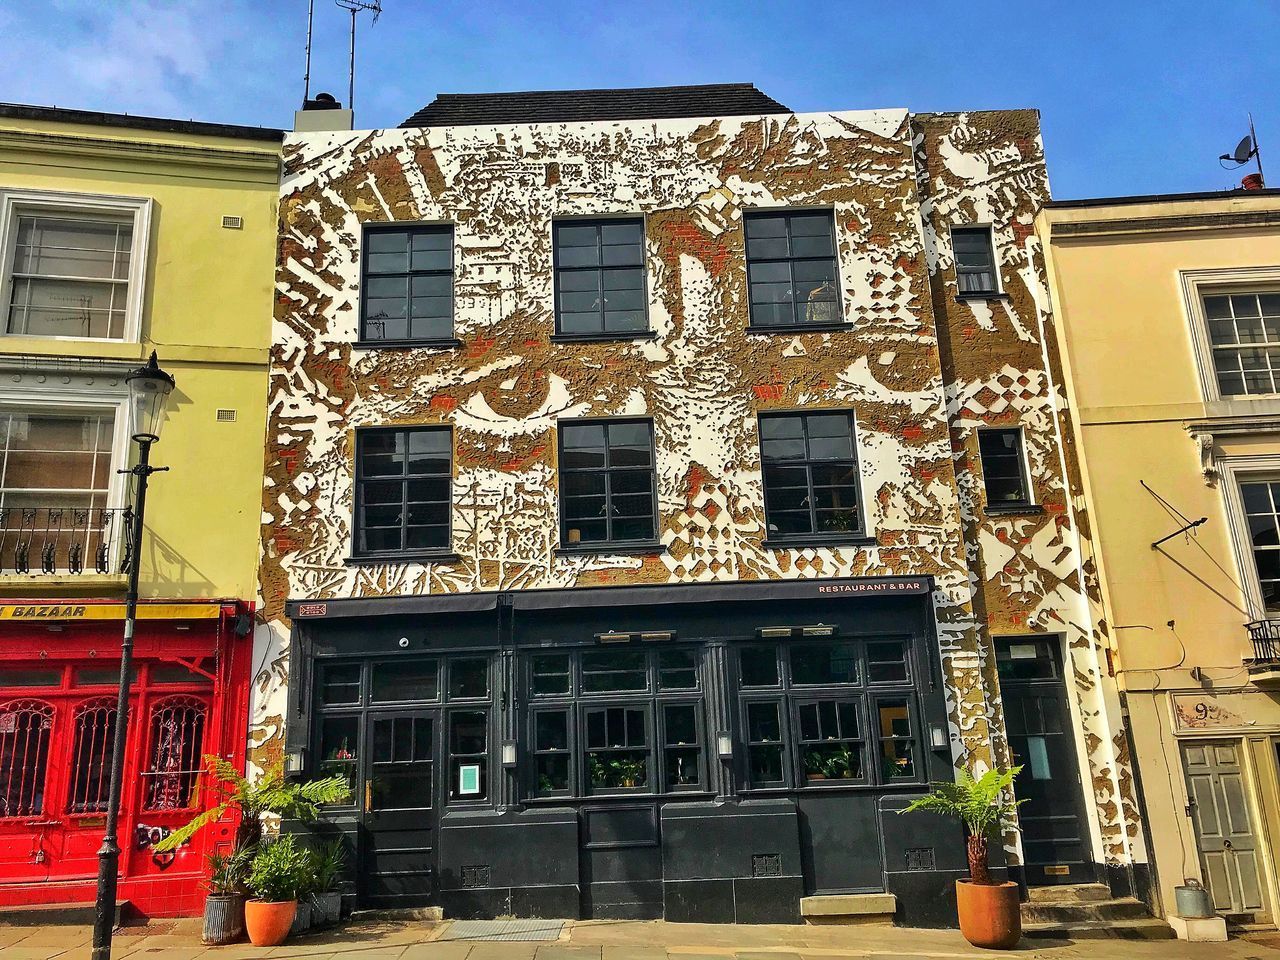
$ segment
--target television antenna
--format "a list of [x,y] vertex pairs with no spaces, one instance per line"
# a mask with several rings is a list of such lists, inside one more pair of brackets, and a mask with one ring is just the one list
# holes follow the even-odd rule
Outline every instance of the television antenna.
[[[1249,122],[1249,134],[1242,138],[1232,153],[1219,156],[1220,164],[1225,169],[1237,169],[1252,159],[1256,162],[1259,179],[1263,177],[1263,170],[1260,157],[1260,151],[1257,140],[1251,112],[1248,116]],[[1226,165],[1221,161],[1227,161],[1231,166]]]
[[354,110],[355,47],[357,14],[364,11],[372,11],[373,15],[371,25],[376,23],[382,11],[381,0],[334,0],[337,6],[350,12],[349,83],[347,110]]

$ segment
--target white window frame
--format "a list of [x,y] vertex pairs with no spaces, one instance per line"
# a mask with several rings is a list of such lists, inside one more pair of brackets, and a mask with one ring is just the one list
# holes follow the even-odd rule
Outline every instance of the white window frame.
[[[85,342],[140,342],[153,202],[152,198],[39,190],[0,190],[0,309],[5,313],[0,319],[0,339],[47,340]],[[8,333],[8,315],[12,286],[12,271],[19,216],[43,213],[65,217],[102,215],[131,217],[132,221],[132,239],[123,335],[119,338],[105,337],[45,336]]]
[[[951,258],[951,264],[956,290],[956,297],[962,299],[992,299],[1005,297],[995,223],[987,221],[963,222],[948,223],[947,240]],[[964,292],[960,287],[958,264],[954,245],[953,232],[957,229],[986,229],[990,239],[992,258],[992,268],[995,286],[991,291]]]
[[1222,487],[1232,550],[1234,554],[1245,606],[1251,620],[1268,618],[1253,555],[1252,541],[1240,486],[1245,482],[1258,482],[1280,478],[1280,454],[1223,458],[1218,461],[1218,469],[1223,480]]
[[1213,348],[1204,311],[1203,297],[1217,293],[1246,293],[1259,292],[1259,288],[1271,287],[1280,293],[1280,266],[1266,266],[1181,270],[1178,275],[1188,321],[1193,354],[1204,398],[1208,402],[1223,400],[1244,402],[1280,397],[1280,393],[1258,393],[1223,395],[1220,390],[1213,360]]

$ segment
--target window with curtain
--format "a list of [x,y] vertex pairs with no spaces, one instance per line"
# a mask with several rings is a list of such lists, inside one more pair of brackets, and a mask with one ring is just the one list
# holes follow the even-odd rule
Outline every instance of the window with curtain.
[[988,226],[975,227],[952,227],[951,234],[959,294],[988,294],[998,292],[992,228]]

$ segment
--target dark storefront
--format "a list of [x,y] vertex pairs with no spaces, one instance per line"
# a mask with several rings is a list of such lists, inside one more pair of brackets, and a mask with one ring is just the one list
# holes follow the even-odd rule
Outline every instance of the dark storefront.
[[935,926],[949,922],[952,881],[964,871],[959,828],[924,814],[895,815],[929,780],[953,777],[929,578],[891,578],[560,590],[290,603],[295,626],[289,748],[309,776],[340,771],[352,779],[354,803],[328,812],[326,829],[345,832],[354,852],[351,894],[368,906],[442,905],[450,916],[518,915],[730,922],[799,922],[802,895],[881,891],[898,894],[898,922]]

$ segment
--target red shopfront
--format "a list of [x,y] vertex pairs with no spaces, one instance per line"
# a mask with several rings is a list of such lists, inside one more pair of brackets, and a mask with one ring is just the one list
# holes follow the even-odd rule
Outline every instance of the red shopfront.
[[[114,601],[41,601],[0,601],[0,905],[92,902],[107,801],[111,744],[114,732],[124,606]],[[251,650],[251,606],[240,601],[140,603],[119,829],[121,856],[119,897],[146,916],[177,916],[201,911],[206,854],[228,847],[235,824],[231,817],[201,832],[191,843],[170,854],[155,854],[153,844],[200,811],[208,800],[200,773],[203,755],[216,753],[244,767]]]

